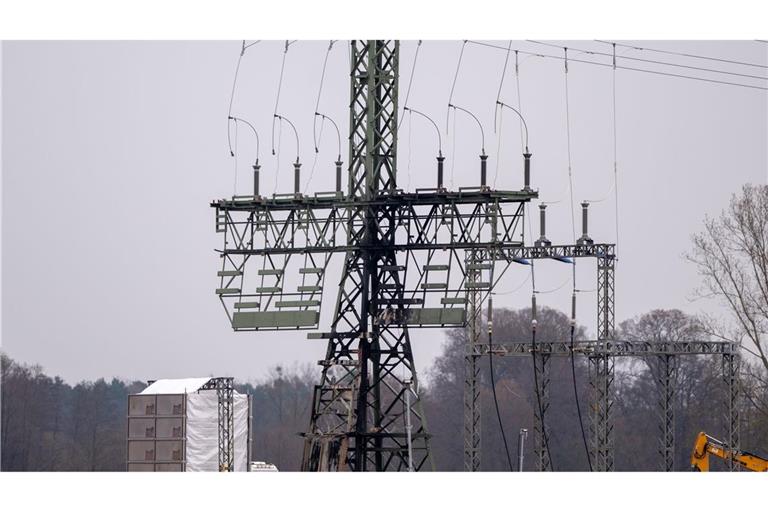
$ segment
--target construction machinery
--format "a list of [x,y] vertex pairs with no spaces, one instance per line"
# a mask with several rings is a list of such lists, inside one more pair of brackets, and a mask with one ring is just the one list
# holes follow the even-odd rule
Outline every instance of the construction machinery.
[[768,459],[756,455],[751,453],[730,449],[722,442],[710,436],[703,432],[700,432],[697,437],[691,457],[691,467],[693,471],[708,472],[710,467],[709,460],[709,456],[713,455],[728,462],[731,465],[738,465],[752,471],[763,472],[768,471]]

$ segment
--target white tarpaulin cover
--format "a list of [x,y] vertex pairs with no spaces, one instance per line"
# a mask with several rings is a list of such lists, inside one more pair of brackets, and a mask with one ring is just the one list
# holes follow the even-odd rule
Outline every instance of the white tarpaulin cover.
[[210,380],[210,377],[203,377],[199,378],[167,379],[161,379],[154,382],[140,393],[145,395],[168,394],[178,394],[191,393],[197,391]]
[[[188,392],[187,397],[187,414],[186,431],[187,435],[186,450],[186,471],[218,471],[218,402],[216,390],[208,390],[198,392]],[[234,471],[247,471],[248,427],[248,396],[234,392],[233,402],[234,428]]]

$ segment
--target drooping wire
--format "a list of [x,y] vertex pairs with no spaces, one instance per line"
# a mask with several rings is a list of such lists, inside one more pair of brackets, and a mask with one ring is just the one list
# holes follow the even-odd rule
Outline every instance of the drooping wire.
[[[575,318],[573,318],[571,323],[570,334],[570,355],[572,375],[572,383],[573,387],[578,419],[583,443],[590,473],[593,471],[592,463],[584,426],[580,403],[580,400],[576,378],[575,359],[574,355],[575,347],[574,337],[575,335]],[[574,291],[574,302],[575,300],[575,289]]]
[[[571,264],[572,268],[572,313],[570,329],[570,358],[572,378],[572,383],[578,418],[581,434],[590,471],[592,471],[592,467],[581,410],[580,400],[576,378],[574,347],[574,342],[576,319],[576,292],[577,288],[576,275],[576,260],[574,259]],[[573,182],[571,152],[570,129],[570,113],[569,98],[568,75],[568,48],[564,48],[565,78],[565,92],[566,116],[568,147],[568,162],[570,197],[570,204],[574,244],[576,244],[575,213],[575,209],[573,194]]]
[[272,154],[275,155],[275,124],[279,117],[278,114],[279,103],[284,73],[286,58],[289,47],[292,43],[292,42],[286,39],[283,53],[280,73],[279,76],[278,85],[272,123]]
[[[455,88],[461,65],[463,56],[464,50],[468,41],[464,40],[462,43],[462,45],[453,81],[448,101],[448,105],[446,117],[446,131],[448,131],[448,127],[451,105]],[[454,120],[454,126],[455,124],[455,118]]]
[[615,224],[616,236],[615,240],[616,246],[618,249],[619,241],[619,204],[618,181],[617,148],[617,113],[616,90],[616,63],[615,44],[613,50],[612,92],[613,120],[613,145],[614,167],[615,220]]
[[408,154],[406,172],[407,178],[406,191],[410,188],[411,176],[410,172],[411,164],[412,142],[412,111],[409,110],[408,106],[408,102],[415,74],[417,61],[422,42],[422,40],[419,40],[415,52],[410,75],[404,103],[403,106],[403,114],[409,111],[408,124]]
[[252,46],[260,42],[260,40],[255,41],[247,45],[245,44],[245,40],[243,40],[234,75],[228,112],[227,125],[227,129],[228,145],[231,157],[235,156],[232,148],[230,128],[232,119],[232,110],[236,88],[241,62],[246,50]]
[[[496,102],[494,106],[494,132],[496,132],[497,118],[503,85],[505,77],[510,52],[506,51],[505,58],[496,99]],[[503,120],[503,111],[498,126],[497,147],[494,180],[494,188],[495,188],[497,181],[501,157],[502,134]],[[512,41],[510,39],[509,44],[509,48],[511,48]]]
[[[338,152],[337,161],[341,161],[341,142],[338,127],[334,121],[328,116],[319,111],[319,106],[324,83],[324,79],[326,72],[328,59],[331,51],[336,41],[331,39],[325,54],[320,80],[313,118],[313,140],[315,153],[308,180],[305,186],[305,194],[311,182],[318,159],[319,151],[319,147],[322,137],[324,125],[326,119],[330,121],[336,129],[338,145]],[[317,118],[321,118],[319,137],[317,131]]]
[[489,359],[489,367],[492,392],[497,418],[502,437],[509,469],[510,471],[514,471],[510,453],[510,452],[504,428],[497,396],[493,360],[492,333],[490,323],[490,319],[488,332],[489,340],[489,349],[488,353]]
[[[623,66],[617,66],[618,69],[674,78],[678,78],[710,83],[715,84],[768,91],[768,87],[747,84],[706,78],[667,72]],[[518,50],[520,54],[544,58],[559,60],[564,60],[561,56]],[[588,60],[576,59],[569,57],[569,61],[603,67],[612,67],[610,63],[597,62]],[[467,40],[467,42],[477,45],[507,51],[505,47],[479,41]]]
[[407,110],[410,93],[413,81],[415,75],[415,71],[421,45],[422,45],[422,40],[418,40],[417,47],[415,52],[410,74],[409,81],[403,106],[404,106],[404,113],[406,109]]
[[[764,76],[744,74],[709,68],[705,68],[694,66],[653,60],[627,56],[623,56],[624,59],[640,62],[681,68],[705,72],[721,74],[745,78],[768,80],[768,77]],[[612,54],[596,51],[579,49],[570,47],[571,50],[590,55],[611,57]],[[555,44],[529,40],[531,43],[558,48],[564,48],[563,46]]]
[[628,48],[634,50],[681,56],[699,59],[748,66],[768,69],[766,65],[726,59],[698,55],[681,52],[679,52],[641,47],[634,45],[628,45],[610,41],[596,40],[596,42],[606,44]]

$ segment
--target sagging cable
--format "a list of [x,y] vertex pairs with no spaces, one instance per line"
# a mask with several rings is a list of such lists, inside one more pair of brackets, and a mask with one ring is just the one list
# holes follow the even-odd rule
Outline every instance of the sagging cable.
[[[484,130],[482,124],[476,116],[470,111],[462,107],[449,103],[449,112],[451,108],[464,112],[473,118],[479,127],[481,136],[481,152],[480,157],[481,165],[480,180],[482,188],[486,186],[487,176],[487,155],[485,151],[485,143]],[[454,121],[455,119],[455,113],[454,115]]]
[[231,122],[233,118],[232,111],[235,93],[241,62],[246,50],[260,42],[260,40],[255,41],[246,45],[245,39],[242,42],[241,49],[236,66],[231,93],[228,112],[227,126],[228,146],[231,158],[235,156],[232,146],[230,127],[231,127]]
[[493,356],[493,346],[492,342],[493,336],[493,306],[492,297],[489,297],[488,302],[487,323],[489,367],[491,384],[494,403],[497,417],[502,437],[509,469],[510,471],[514,471],[503,423],[496,391],[496,382],[494,373]]

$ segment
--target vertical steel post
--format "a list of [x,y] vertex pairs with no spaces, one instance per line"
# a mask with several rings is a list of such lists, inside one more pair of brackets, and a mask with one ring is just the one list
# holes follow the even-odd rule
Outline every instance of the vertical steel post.
[[656,382],[659,395],[658,407],[659,406],[660,434],[659,438],[660,470],[668,472],[674,471],[675,422],[674,407],[674,390],[676,382],[677,361],[675,356],[671,354],[660,354],[656,356],[658,366],[656,376]]
[[[368,202],[382,195],[394,193],[397,189],[396,162],[399,43],[395,41],[351,41],[349,170],[348,175],[348,196],[363,200],[364,204],[349,208],[347,223],[347,243],[360,248],[347,253],[321,384],[316,389],[311,422],[305,445],[304,469],[343,468],[359,471],[408,470],[409,452],[406,440],[404,410],[409,411],[412,421],[412,460],[414,471],[431,462],[426,422],[423,413],[409,336],[403,313],[404,278],[394,250],[398,206]],[[397,309],[394,320],[383,320],[379,310],[395,303]],[[413,393],[406,405],[404,381],[411,381]],[[341,447],[333,450],[326,449],[332,445]]]
[[539,411],[539,405],[535,403],[534,410],[534,448],[538,471],[551,471],[552,469],[550,456],[545,438],[549,439],[549,430],[546,423],[546,418],[549,407],[550,360],[552,354],[538,350],[534,354],[533,360],[536,367],[534,370],[538,375],[538,381],[539,387],[538,394],[540,402],[541,414]]
[[[480,390],[478,384],[480,371],[479,358],[476,354],[476,347],[480,342],[480,294],[478,288],[470,287],[468,292],[469,308],[468,340],[465,352],[464,403],[464,465],[465,471],[473,472],[480,470],[481,456],[481,437]],[[480,272],[476,267],[478,260],[478,251],[470,251],[467,269],[467,283],[475,283],[480,280]]]
[[[740,386],[739,373],[740,361],[739,348],[738,344],[730,344],[730,350],[723,355],[722,365],[723,371],[722,377],[726,387],[725,419],[726,433],[726,442],[731,450],[740,450],[740,410],[739,406],[740,394]],[[741,466],[729,459],[727,463],[730,471],[740,471]]]
[[229,377],[215,378],[215,389],[217,393],[218,405],[218,466],[220,472],[229,472],[234,471],[234,432],[233,395],[234,391],[233,384],[233,378]]
[[615,259],[611,256],[598,257],[597,273],[598,318],[597,322],[598,340],[594,354],[589,357],[591,408],[590,406],[591,457],[594,469],[598,471],[614,471],[613,445],[613,431],[612,412],[613,402],[614,358],[606,348],[606,343],[613,338],[615,309],[614,304],[614,277]]
[[528,430],[524,428],[519,429],[518,446],[518,471],[521,472],[524,470],[524,464],[525,442],[528,434]]

